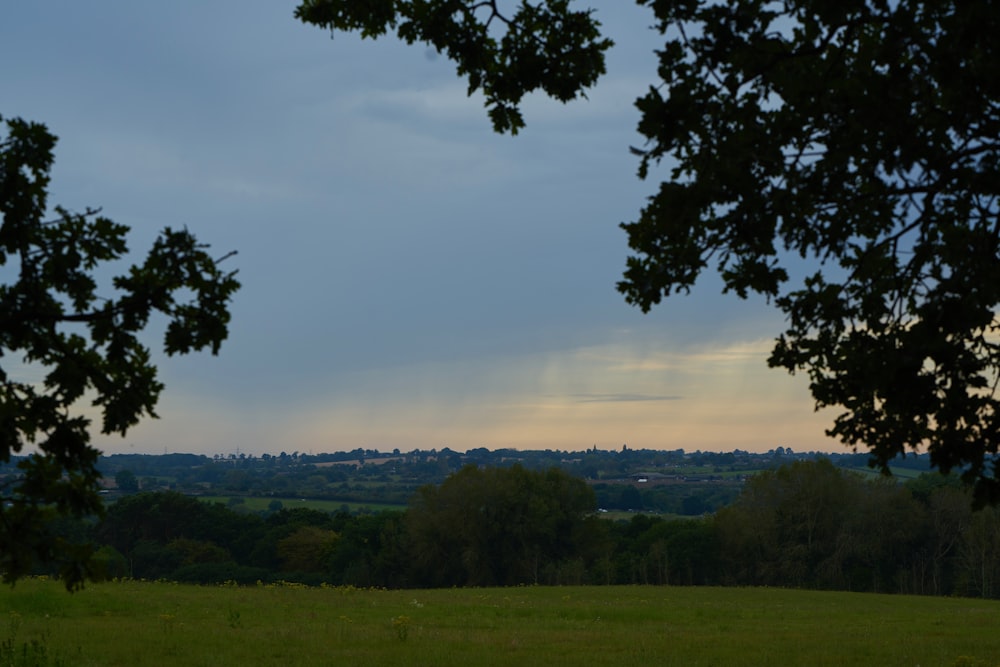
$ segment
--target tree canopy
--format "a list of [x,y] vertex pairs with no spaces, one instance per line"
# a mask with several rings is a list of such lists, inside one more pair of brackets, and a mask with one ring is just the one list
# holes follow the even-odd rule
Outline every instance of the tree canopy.
[[555,467],[543,472],[528,470],[517,464],[507,468],[481,468],[470,464],[450,476],[440,486],[428,485],[419,488],[406,517],[414,566],[423,578],[438,585],[512,585],[538,582],[542,569],[559,567],[582,551],[589,514],[595,510],[594,493],[583,480],[572,477]]
[[0,460],[7,462],[27,446],[35,451],[18,462],[19,476],[0,481],[0,571],[7,582],[29,573],[33,562],[63,560],[66,585],[73,588],[87,576],[88,547],[68,544],[52,531],[50,519],[59,516],[81,516],[100,512],[99,474],[95,467],[99,451],[91,445],[91,414],[99,414],[101,433],[123,435],[144,417],[155,417],[155,407],[162,389],[149,349],[139,338],[154,317],[165,324],[163,347],[168,356],[207,348],[216,353],[227,334],[230,300],[239,286],[234,271],[226,272],[188,230],[165,228],[143,261],[102,284],[98,279],[110,275],[105,265],[127,258],[127,226],[115,223],[92,208],[78,214],[60,207],[48,210],[47,194],[56,138],[41,124],[7,118],[0,140],[0,357]]
[[563,102],[577,98],[605,72],[604,53],[613,43],[602,36],[591,12],[570,9],[570,0],[548,0],[538,3],[523,2],[511,13],[503,12],[495,0],[473,1],[412,0],[408,1],[304,0],[295,13],[302,21],[332,30],[356,30],[365,38],[377,38],[391,29],[407,43],[422,42],[445,54],[456,63],[458,75],[468,78],[468,94],[480,91],[484,94],[490,118],[496,131],[516,134],[525,124],[518,105],[525,95],[537,90]]
[[[728,292],[763,295],[785,315],[787,328],[777,339],[769,365],[807,374],[816,406],[841,409],[828,433],[852,447],[870,450],[873,464],[885,470],[893,459],[913,449],[926,449],[940,471],[960,470],[980,503],[1000,501],[997,454],[1000,443],[1000,323],[996,314],[1000,295],[1000,65],[1000,8],[988,1],[843,0],[637,0],[649,9],[664,46],[656,51],[658,78],[636,102],[644,144],[633,148],[642,179],[663,178],[634,221],[622,224],[633,252],[618,289],[645,312],[669,295],[688,292],[705,269],[718,271]],[[604,73],[604,53],[610,46],[593,11],[572,9],[569,0],[525,1],[506,14],[497,0],[304,0],[296,12],[299,19],[331,30],[355,30],[374,38],[392,29],[401,40],[424,42],[453,58],[471,93],[482,88],[495,130],[515,132],[524,123],[517,106],[524,95],[538,89],[564,102],[582,93]]]

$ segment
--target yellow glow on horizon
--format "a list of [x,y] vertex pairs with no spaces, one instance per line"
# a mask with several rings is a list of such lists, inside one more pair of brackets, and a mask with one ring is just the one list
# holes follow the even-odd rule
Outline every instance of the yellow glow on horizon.
[[671,350],[667,345],[641,346],[626,340],[550,353],[489,361],[432,363],[364,372],[340,379],[342,388],[299,404],[281,404],[270,410],[226,400],[167,393],[159,410],[164,419],[142,423],[127,439],[106,439],[102,445],[109,453],[128,451],[187,451],[213,453],[240,451],[255,453],[343,451],[361,448],[383,450],[501,448],[581,450],[595,445],[604,449],[622,447],[658,449],[765,451],[782,445],[796,450],[843,451],[841,445],[823,434],[834,418],[829,412],[816,413],[804,379],[766,366],[771,341],[763,340]]
[[765,366],[771,341],[752,341],[729,346],[673,352],[663,350],[641,354],[623,344],[581,348],[536,358],[508,360],[479,386],[449,386],[447,378],[462,375],[441,367],[402,369],[393,377],[392,390],[375,398],[370,393],[342,396],[303,418],[295,437],[334,449],[361,447],[439,448],[447,446],[460,451],[475,447],[579,450],[590,446],[665,449],[765,450],[784,445],[799,450],[838,450],[840,445],[824,435],[832,417],[816,413],[803,380]]

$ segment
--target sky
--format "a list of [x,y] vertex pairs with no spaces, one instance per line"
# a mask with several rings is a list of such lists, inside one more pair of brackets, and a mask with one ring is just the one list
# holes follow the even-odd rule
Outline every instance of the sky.
[[[644,316],[616,291],[629,251],[619,223],[634,220],[662,173],[640,182],[629,145],[641,145],[633,101],[657,80],[650,10],[617,0],[591,2],[615,46],[608,55],[608,72],[586,99],[565,105],[536,96],[524,101],[525,129],[516,137],[494,135],[480,97],[469,97],[451,62],[426,47],[324,31],[295,21],[293,0],[228,0],[139,3],[129,0],[52,0],[0,4],[0,115],[45,123],[58,138],[49,202],[75,210],[102,206],[103,214],[132,228],[130,242],[136,262],[162,228],[186,226],[220,255],[237,250],[224,266],[237,270],[243,286],[233,302],[230,335],[218,356],[156,357],[166,389],[153,419],[120,436],[94,438],[104,453],[315,453],[358,449],[605,449],[768,450],[782,445],[798,451],[843,449],[824,434],[836,414],[814,411],[806,378],[767,368],[766,359],[784,319],[762,301],[721,294],[720,279],[707,273],[689,296],[672,297]],[[147,341],[155,349],[163,331],[152,330]]]

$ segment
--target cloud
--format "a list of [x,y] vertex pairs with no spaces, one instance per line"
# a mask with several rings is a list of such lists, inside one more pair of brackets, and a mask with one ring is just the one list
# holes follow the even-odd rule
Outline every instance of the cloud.
[[606,403],[629,402],[656,402],[681,400],[685,397],[677,395],[655,395],[623,393],[616,394],[582,394],[570,395],[571,398],[581,403]]
[[[780,445],[803,449],[838,448],[823,432],[830,417],[815,413],[802,380],[767,368],[757,352],[760,342],[740,341],[692,350],[664,343],[653,351],[633,333],[607,342],[549,352],[360,369],[333,380],[328,388],[290,402],[240,404],[239,398],[167,401],[161,413],[171,423],[161,431],[156,425],[137,435],[136,444],[165,432],[199,444],[215,438],[240,443],[242,452],[321,451],[367,447],[382,449],[504,447],[575,449],[596,445],[660,448],[766,450]],[[662,363],[642,364],[641,356],[654,356]],[[180,395],[191,396],[190,387]]]
[[70,4],[54,14],[36,3],[9,3],[0,22],[0,57],[19,64],[5,80],[5,93],[21,106],[0,111],[45,121],[60,137],[51,200],[72,207],[103,206],[107,215],[134,228],[132,247],[141,252],[157,229],[185,224],[220,252],[240,250],[232,263],[244,285],[234,304],[231,335],[218,358],[157,359],[166,387],[158,421],[142,424],[125,440],[107,440],[107,447],[153,451],[302,451],[368,447],[591,446],[695,447],[788,444],[805,448],[824,438],[803,381],[766,368],[769,335],[782,324],[762,302],[720,298],[721,284],[708,275],[688,299],[669,299],[647,317],[625,304],[615,289],[628,251],[618,222],[633,218],[656,184],[636,179],[634,98],[657,80],[649,8],[602,1],[599,17],[618,44],[609,55],[608,74],[585,99],[564,105],[531,95],[523,105],[528,127],[516,138],[494,135],[480,97],[468,98],[451,62],[390,39],[373,42],[300,25],[291,16],[294,4],[221,0],[208,6],[184,0],[151,8],[125,3]]

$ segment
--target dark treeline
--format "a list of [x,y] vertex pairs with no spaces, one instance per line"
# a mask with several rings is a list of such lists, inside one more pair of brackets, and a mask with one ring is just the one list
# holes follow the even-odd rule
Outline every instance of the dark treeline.
[[616,584],[761,585],[925,594],[1000,597],[1000,515],[993,507],[973,512],[970,495],[952,478],[929,473],[903,484],[844,471],[825,460],[795,462],[750,478],[737,500],[713,515],[695,519],[667,519],[639,514],[627,521],[610,521],[597,514],[593,487],[557,468],[537,472],[517,465],[504,468],[466,466],[440,484],[421,486],[405,511],[358,514],[286,508],[258,514],[238,511],[173,492],[138,493],[113,502],[101,523],[76,528],[75,539],[90,539],[100,545],[97,562],[107,575],[201,583],[232,581],[248,584],[278,580],[374,587],[500,586],[526,584]]

